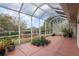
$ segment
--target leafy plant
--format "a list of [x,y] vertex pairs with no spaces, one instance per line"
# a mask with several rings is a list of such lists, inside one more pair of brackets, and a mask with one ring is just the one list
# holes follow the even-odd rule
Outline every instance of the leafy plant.
[[49,44],[49,41],[47,40],[43,37],[41,37],[41,45],[44,46]]
[[7,48],[7,46],[8,46],[12,43],[13,43],[11,39],[12,38],[7,37],[4,37],[3,41]]
[[6,49],[9,51],[11,51],[15,49],[15,45],[11,38],[9,37],[5,37],[3,41],[4,44]]
[[3,40],[0,40],[0,56],[4,56],[6,52],[5,47],[6,47],[4,43],[3,45]]
[[64,37],[72,37],[73,33],[73,32],[72,28],[65,28],[62,30]]
[[40,38],[42,39],[38,38],[34,38],[32,42],[33,45],[40,46],[44,46],[49,44],[49,41],[47,40],[43,37]]
[[40,39],[33,39],[32,44],[38,46],[40,46]]

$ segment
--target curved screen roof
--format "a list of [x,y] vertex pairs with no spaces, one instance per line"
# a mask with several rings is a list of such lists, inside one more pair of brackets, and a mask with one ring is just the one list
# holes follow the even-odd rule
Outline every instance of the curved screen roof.
[[[64,13],[61,6],[60,6],[60,4],[57,3],[0,3],[0,7],[5,8],[5,9],[9,9],[9,10],[16,11],[16,12],[19,12],[26,15],[25,15],[32,16],[32,17],[38,18],[38,19],[45,19],[51,16],[51,17],[58,16],[61,14],[62,16],[61,17],[63,16],[64,19],[67,16]],[[64,15],[64,16],[63,15]]]

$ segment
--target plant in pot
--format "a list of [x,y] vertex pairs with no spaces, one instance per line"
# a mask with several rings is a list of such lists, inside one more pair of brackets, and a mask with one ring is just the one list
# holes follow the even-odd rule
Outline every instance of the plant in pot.
[[0,56],[4,56],[6,54],[6,50],[5,47],[6,47],[4,43],[3,45],[3,41],[0,41]]
[[43,37],[42,36],[40,40],[39,36],[38,38],[34,38],[32,41],[32,44],[38,46],[44,46],[49,44],[49,41],[47,40]]
[[41,39],[41,45],[44,46],[49,44],[51,42],[47,40],[46,41],[45,37],[42,36]]
[[68,37],[72,37],[73,36],[73,32],[72,28],[69,28],[68,31],[68,35],[69,33]]
[[54,33],[50,36],[56,36],[56,34]]
[[5,37],[7,38],[4,38],[6,46],[7,51],[11,51],[15,50],[15,45],[13,41],[12,42],[11,38]]
[[73,33],[73,32],[72,28],[65,28],[62,30],[64,37],[72,37]]
[[7,50],[10,51],[11,51],[15,50],[15,46],[14,42],[10,42],[8,46],[7,45]]
[[40,42],[41,42],[39,38],[35,38],[32,40],[32,44],[38,46],[40,46]]

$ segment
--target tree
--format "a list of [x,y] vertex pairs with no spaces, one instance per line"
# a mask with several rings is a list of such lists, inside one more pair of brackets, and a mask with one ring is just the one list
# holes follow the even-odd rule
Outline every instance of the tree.
[[[5,31],[11,31],[9,30],[14,31],[18,31],[18,21],[15,17],[8,15],[4,14],[0,14],[0,28],[2,28],[4,32]],[[23,23],[25,22],[20,22],[21,24],[21,29],[26,29],[27,26],[25,26],[27,25]]]

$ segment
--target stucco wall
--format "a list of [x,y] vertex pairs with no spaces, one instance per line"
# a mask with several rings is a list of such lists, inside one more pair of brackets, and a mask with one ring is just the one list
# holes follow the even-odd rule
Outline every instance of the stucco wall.
[[77,26],[77,43],[79,49],[79,23]]
[[[77,45],[79,49],[79,24],[77,24]],[[78,22],[79,19],[79,11],[78,9],[77,20]]]

